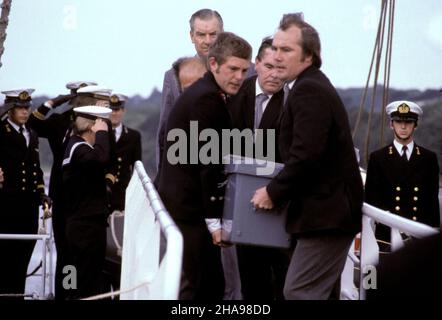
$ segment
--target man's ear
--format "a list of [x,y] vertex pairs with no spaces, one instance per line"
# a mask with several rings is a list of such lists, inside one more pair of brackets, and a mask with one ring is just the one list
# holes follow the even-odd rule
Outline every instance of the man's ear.
[[215,73],[218,68],[218,63],[217,63],[215,58],[214,57],[210,57],[208,60],[208,64],[211,72]]

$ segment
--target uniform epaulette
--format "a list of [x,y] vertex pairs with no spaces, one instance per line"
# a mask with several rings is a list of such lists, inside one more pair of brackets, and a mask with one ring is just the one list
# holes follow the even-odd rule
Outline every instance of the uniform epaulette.
[[34,116],[39,120],[43,120],[45,119],[45,115],[44,115],[37,110],[36,109],[33,113]]

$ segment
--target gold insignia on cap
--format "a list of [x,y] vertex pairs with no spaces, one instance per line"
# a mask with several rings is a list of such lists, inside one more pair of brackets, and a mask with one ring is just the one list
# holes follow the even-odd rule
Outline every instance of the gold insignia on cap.
[[398,108],[397,111],[401,114],[405,114],[410,112],[410,108],[406,103],[402,103]]
[[86,83],[81,83],[79,86],[79,88],[87,87],[89,85]]
[[30,97],[28,92],[24,91],[19,94],[19,99],[22,100],[26,100],[30,98],[28,97]]
[[119,99],[117,95],[112,95],[110,98],[110,102],[113,103],[118,103],[119,101]]

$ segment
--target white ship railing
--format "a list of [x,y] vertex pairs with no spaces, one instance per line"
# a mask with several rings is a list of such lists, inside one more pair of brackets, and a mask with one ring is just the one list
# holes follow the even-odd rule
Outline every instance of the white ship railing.
[[[41,274],[37,275],[41,277],[41,284],[39,289],[39,293],[26,294],[12,293],[8,293],[5,295],[16,296],[20,296],[25,298],[29,298],[43,300],[53,297],[53,293],[52,289],[53,285],[52,280],[53,275],[52,268],[52,263],[51,240],[52,238],[50,234],[0,234],[0,240],[29,241],[42,241],[43,243],[41,250],[42,250],[42,267]],[[45,288],[48,287],[48,290]],[[45,292],[48,291],[48,294]]]
[[[122,257],[121,286],[121,300],[148,300],[152,299],[167,300],[173,300],[178,299],[181,272],[183,248],[183,239],[179,230],[166,210],[152,182],[146,173],[141,162],[136,161],[134,173],[126,192],[126,200]],[[164,257],[161,249],[165,239],[166,245]]]
[[[364,278],[370,268],[375,268],[379,261],[379,246],[375,237],[375,223],[380,223],[391,228],[391,250],[395,251],[404,246],[404,241],[402,238],[401,233],[418,239],[430,236],[438,233],[437,229],[421,223],[413,221],[380,209],[365,203],[363,206],[362,231],[360,237],[361,242],[360,247],[360,260],[354,253],[354,243],[352,244],[342,276],[341,281],[341,298],[346,299],[356,299],[365,300],[366,296],[366,291]],[[355,268],[360,270],[359,285],[359,293],[354,284],[354,272]]]

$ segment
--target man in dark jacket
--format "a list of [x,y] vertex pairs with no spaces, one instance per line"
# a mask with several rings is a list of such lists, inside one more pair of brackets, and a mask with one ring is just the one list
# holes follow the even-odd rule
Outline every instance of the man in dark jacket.
[[284,293],[285,299],[326,299],[339,298],[340,278],[353,237],[361,230],[361,223],[363,192],[361,179],[351,136],[348,118],[344,106],[335,89],[328,79],[319,69],[321,65],[319,36],[316,30],[304,21],[300,14],[288,14],[283,17],[273,41],[276,64],[282,78],[286,79],[289,91],[281,122],[279,144],[281,155],[286,167],[265,187],[257,190],[252,200],[256,208],[270,209],[275,205],[287,204],[287,229],[297,241],[285,281]]
[[[0,122],[0,172],[2,172],[0,182],[0,233],[7,234],[37,234],[39,214],[38,206],[51,202],[45,194],[45,188],[43,180],[43,173],[40,167],[38,143],[38,136],[27,124],[30,112],[32,89],[4,91],[6,95],[5,106],[7,110],[7,119]],[[0,251],[2,258],[0,265],[0,294],[24,294],[27,269],[36,241],[12,240],[0,240]]]
[[[259,152],[254,152],[253,157],[260,155],[271,161],[281,162],[275,141],[266,141],[268,130],[274,130],[275,134],[268,137],[276,137],[283,105],[283,81],[277,77],[271,38],[265,38],[260,47],[255,62],[256,76],[252,76],[245,81],[239,92],[228,106],[232,116],[233,127],[240,130],[249,129],[255,131],[256,137],[256,129],[264,129],[264,138],[261,144],[255,143],[255,149],[260,148]],[[289,261],[289,253],[281,249],[260,247],[244,245],[236,245],[241,282],[242,295],[245,300],[266,300],[283,299],[283,287]],[[271,149],[266,147],[272,145]],[[246,150],[242,150],[244,155]]]
[[[166,207],[182,232],[184,239],[183,274],[180,299],[222,299],[224,289],[224,281],[219,248],[222,244],[220,222],[210,220],[207,225],[205,219],[219,219],[222,214],[224,190],[221,186],[225,180],[221,158],[221,148],[212,151],[213,162],[204,160],[204,145],[198,137],[203,130],[212,129],[221,139],[222,129],[231,129],[231,121],[226,105],[227,96],[237,93],[245,78],[250,63],[251,47],[245,40],[231,33],[221,33],[210,49],[208,62],[211,71],[187,89],[179,98],[169,117],[167,124],[167,142],[160,169],[161,173],[158,184],[159,193]],[[181,145],[187,150],[176,151],[176,145]],[[176,137],[184,137],[175,142]]]
[[[372,153],[368,164],[365,191],[366,202],[381,209],[386,210],[403,217],[435,227],[440,227],[439,201],[438,197],[439,189],[439,168],[436,154],[414,143],[413,134],[417,127],[419,117],[423,114],[422,110],[416,103],[408,101],[395,101],[386,106],[386,111],[390,118],[390,126],[394,133],[394,141],[389,145]],[[390,228],[378,223],[376,227],[376,237],[383,241],[380,246],[381,250],[389,251],[390,247],[384,243],[390,243]]]

